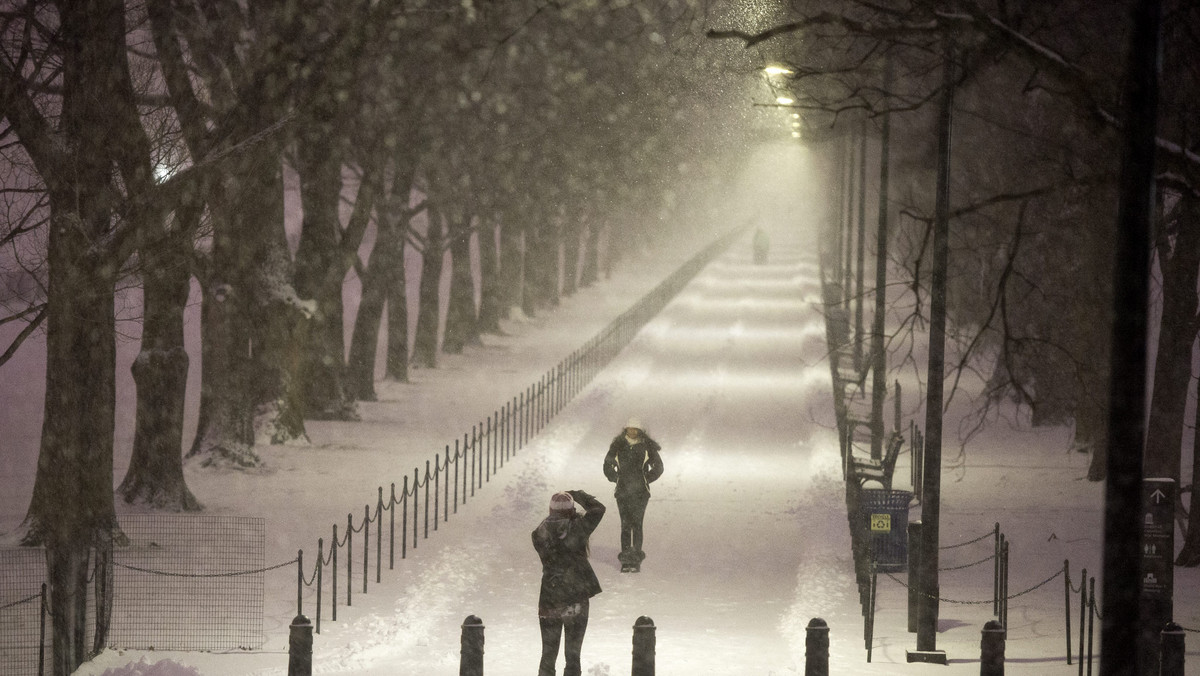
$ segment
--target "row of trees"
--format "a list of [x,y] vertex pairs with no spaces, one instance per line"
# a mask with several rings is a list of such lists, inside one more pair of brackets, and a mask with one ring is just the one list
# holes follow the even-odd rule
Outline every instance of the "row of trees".
[[[115,532],[113,453],[117,289],[124,283],[142,287],[142,348],[132,369],[138,393],[131,466],[118,491],[124,499],[167,509],[199,510],[183,478],[183,448],[199,465],[256,466],[255,443],[303,438],[305,420],[355,417],[355,400],[373,399],[376,345],[386,333],[388,377],[405,380],[409,364],[435,367],[439,350],[459,352],[516,306],[532,315],[598,277],[603,264],[661,234],[681,179],[711,189],[723,171],[717,146],[730,144],[697,107],[697,83],[716,101],[719,88],[701,78],[707,58],[697,47],[699,3],[400,0],[238,2],[234,0],[26,0],[0,8],[0,105],[5,214],[0,226],[7,317],[22,326],[0,357],[6,362],[28,336],[43,330],[47,346],[45,411],[34,493],[23,528],[23,543],[46,547],[54,639],[54,674],[68,674],[105,638],[84,646],[89,552],[102,574]],[[184,398],[189,362],[184,346],[184,310],[193,278],[202,290],[202,380],[196,439],[183,440]],[[410,349],[404,258],[410,246],[422,257],[416,334]],[[348,276],[357,276],[363,293],[347,346],[341,292]],[[298,230],[288,230],[284,182],[290,172],[298,178],[302,218]],[[446,259],[452,267],[449,298],[439,299],[438,282]],[[439,343],[438,308],[448,304],[444,335]]]
[[[979,427],[996,416],[996,403],[1009,399],[1021,405],[1031,425],[1074,424],[1075,447],[1092,453],[1089,480],[1105,479],[1109,338],[1119,162],[1122,137],[1122,89],[1132,1],[981,0],[876,2],[790,2],[791,13],[764,29],[724,26],[708,35],[768,50],[791,69],[787,82],[814,131],[845,138],[858,129],[873,130],[890,121],[891,184],[888,188],[892,262],[905,269],[918,306],[903,310],[906,330],[889,338],[895,352],[922,327],[929,278],[934,207],[935,125],[945,38],[952,40],[956,78],[953,131],[952,220],[948,307],[957,361],[947,375],[952,386],[968,371],[978,370],[988,385],[976,411]],[[1192,2],[1163,0],[1162,90],[1158,124],[1157,220],[1153,235],[1156,305],[1160,310],[1145,452],[1146,477],[1200,477],[1200,420],[1186,419],[1187,403],[1195,395],[1194,350],[1198,327],[1200,160],[1197,145],[1200,74],[1194,55],[1200,30],[1200,9]],[[1200,499],[1184,480],[1183,491],[1191,490],[1190,522],[1178,565],[1200,565]],[[1182,448],[1191,437],[1193,466],[1182,468]]]

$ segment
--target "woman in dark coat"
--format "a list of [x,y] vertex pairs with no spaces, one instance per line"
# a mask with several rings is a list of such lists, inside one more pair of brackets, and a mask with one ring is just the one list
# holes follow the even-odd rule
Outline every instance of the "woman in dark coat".
[[[580,490],[555,493],[550,502],[550,513],[532,533],[533,545],[541,560],[543,572],[538,607],[543,649],[538,676],[553,676],[561,637],[565,634],[566,640],[564,650],[565,661],[564,676],[581,676],[581,647],[588,621],[589,599],[601,591],[598,580],[588,560],[590,535],[601,521],[606,508],[594,496]],[[581,516],[575,509],[576,502],[585,510]]]
[[637,572],[646,555],[643,549],[643,522],[645,510],[650,497],[649,485],[662,475],[664,467],[659,452],[662,447],[647,435],[638,420],[632,418],[626,425],[622,433],[614,438],[604,460],[603,471],[610,482],[616,482],[615,493],[621,521],[621,551],[617,557],[622,565],[622,572]]

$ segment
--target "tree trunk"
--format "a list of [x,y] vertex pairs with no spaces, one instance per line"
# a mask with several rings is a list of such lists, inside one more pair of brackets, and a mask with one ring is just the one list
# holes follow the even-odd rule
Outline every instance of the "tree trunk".
[[[195,511],[202,508],[188,488],[183,475],[182,448],[184,409],[189,361],[184,345],[184,309],[188,299],[190,276],[187,261],[190,254],[190,238],[176,233],[191,233],[195,229],[183,223],[175,232],[165,233],[159,242],[146,241],[140,252],[143,268],[143,324],[141,350],[131,369],[137,386],[136,425],[130,465],[118,491],[125,501],[173,511]],[[199,208],[180,209],[176,216],[181,220],[199,220]]]
[[500,290],[504,316],[508,316],[524,306],[524,273],[523,233],[516,225],[516,218],[510,217],[500,227]]
[[497,246],[496,229],[493,225],[481,225],[478,237],[480,257],[481,295],[478,324],[481,333],[501,334],[500,320],[503,314],[503,294],[499,263],[500,252]]
[[[43,148],[49,141],[63,156],[35,157],[47,189],[50,216],[47,251],[46,342],[46,385],[40,448],[31,502],[23,526],[22,545],[44,544],[50,595],[49,610],[54,622],[52,669],[55,676],[68,676],[85,659],[87,553],[117,527],[112,486],[115,391],[115,283],[121,261],[108,247],[113,223],[111,187],[114,158],[110,144],[122,141],[103,132],[111,128],[129,131],[121,125],[132,101],[125,52],[124,6],[117,0],[98,0],[90,3],[61,3],[57,37],[62,50],[62,104],[58,122],[62,137],[33,139],[28,133],[46,134],[46,126],[16,124],[23,141]],[[21,92],[8,92],[13,99]]]
[[[1200,492],[1197,488],[1197,483],[1200,483],[1200,426],[1200,407],[1196,409],[1193,429],[1198,431],[1193,437],[1192,479],[1187,527],[1183,546],[1176,560],[1176,565],[1191,567],[1200,566]],[[1185,196],[1185,208],[1182,213],[1180,231],[1195,230],[1200,223],[1200,200]]]
[[428,368],[436,368],[437,364],[439,309],[439,289],[444,253],[441,216],[436,210],[430,209],[425,247],[422,253],[423,265],[420,279],[418,315],[412,359],[413,366]]
[[283,237],[283,189],[280,159],[270,144],[264,144],[237,155],[235,166],[209,203],[213,211],[213,239],[211,263],[203,285],[202,316],[202,371],[200,425],[187,458],[199,458],[202,466],[219,465],[241,468],[257,466],[262,462],[254,452],[256,415],[264,413],[264,436],[276,443],[305,436],[298,384],[285,379],[284,374],[293,372],[285,363],[302,352],[287,345],[287,337],[296,335],[295,322],[301,306],[290,284],[291,275]]
[[593,220],[587,225],[586,240],[582,268],[580,275],[580,286],[586,288],[597,282],[600,265],[600,226]]
[[[1157,247],[1162,280],[1162,306],[1151,405],[1148,411],[1148,426],[1144,466],[1145,476],[1174,479],[1178,485],[1181,472],[1182,441],[1187,393],[1191,379],[1192,346],[1196,338],[1197,275],[1200,270],[1200,229],[1190,226],[1200,222],[1185,217],[1183,226],[1178,228],[1173,248],[1165,240]],[[1192,215],[1188,203],[1197,201],[1184,197],[1187,216]]]
[[409,346],[409,320],[405,250],[408,226],[408,219],[404,218],[399,222],[394,222],[391,227],[394,231],[395,242],[394,249],[382,263],[382,268],[386,270],[385,287],[387,314],[387,350],[385,376],[399,382],[408,382]]
[[580,268],[579,258],[582,245],[581,239],[583,229],[581,221],[576,217],[571,219],[564,227],[565,232],[563,239],[564,254],[563,259],[563,278],[562,295],[568,297],[573,295],[579,288],[578,280]]
[[[346,385],[348,393],[357,400],[373,401],[377,398],[374,386],[376,354],[383,311],[391,290],[396,284],[394,277],[403,277],[403,233],[394,213],[394,200],[390,195],[385,197],[376,217],[377,235],[365,269],[360,272],[362,284],[362,296],[352,334],[347,370]],[[407,352],[407,317],[401,304],[400,314],[404,319],[404,329],[400,334]],[[389,357],[391,346],[391,328],[388,329]],[[395,308],[389,307],[389,323]],[[400,292],[405,292],[402,279],[399,284]],[[403,375],[407,380],[407,373],[405,365]]]
[[382,228],[373,248],[366,267],[360,272],[362,287],[361,298],[352,332],[345,382],[347,394],[355,400],[364,401],[376,401],[377,397],[374,386],[374,375],[376,360],[376,350],[386,298],[385,274],[380,263],[384,257],[378,250],[384,246]]
[[295,261],[295,288],[300,297],[314,301],[314,311],[300,330],[307,334],[307,347],[300,359],[300,371],[292,377],[300,378],[306,418],[341,420],[355,419],[353,404],[343,385],[344,343],[342,287],[346,270],[341,260],[339,207],[342,184],[340,156],[327,144],[310,138],[299,144],[297,168],[300,178],[303,213],[302,233]]
[[450,248],[452,272],[449,294],[447,318],[443,346],[443,351],[450,354],[461,354],[467,344],[480,344],[475,305],[473,276],[471,271],[470,250],[471,231],[468,220],[464,217],[451,220]]

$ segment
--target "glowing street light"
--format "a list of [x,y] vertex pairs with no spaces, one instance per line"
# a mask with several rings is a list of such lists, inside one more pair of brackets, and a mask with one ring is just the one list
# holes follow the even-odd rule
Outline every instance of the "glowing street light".
[[783,105],[792,105],[795,101],[794,99],[786,96],[780,96],[776,98],[776,103]]
[[786,67],[775,65],[765,66],[763,70],[768,76],[777,75],[789,75],[795,72],[794,71]]

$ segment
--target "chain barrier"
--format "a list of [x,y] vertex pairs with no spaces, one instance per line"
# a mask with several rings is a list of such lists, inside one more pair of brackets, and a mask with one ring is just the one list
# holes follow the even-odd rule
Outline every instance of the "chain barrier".
[[995,530],[990,530],[982,535],[971,540],[955,544],[940,546],[938,550],[948,550],[970,545],[995,536]]
[[964,564],[955,566],[941,567],[937,569],[942,572],[953,571],[969,568],[996,559],[996,554],[993,554],[972,563]]
[[[921,596],[947,603],[962,605],[978,605],[993,604],[995,599],[989,599],[985,601],[970,601],[958,600],[934,596],[912,588],[905,582],[897,578],[890,572],[886,571],[882,571],[888,577],[901,586],[912,591]],[[1002,598],[1002,600],[1011,600],[1027,594],[1040,588],[1062,575],[1063,571],[1060,569],[1045,580],[1023,591]]]
[[295,564],[298,560],[298,556],[288,561],[265,567],[255,569],[218,573],[181,573],[170,571],[162,571],[135,566],[113,561],[112,565],[118,567],[143,573],[169,577],[190,578],[211,578],[234,577],[267,572]]
[[41,596],[40,592],[25,598],[11,602],[4,605],[0,605],[0,611],[26,603],[40,598]]

